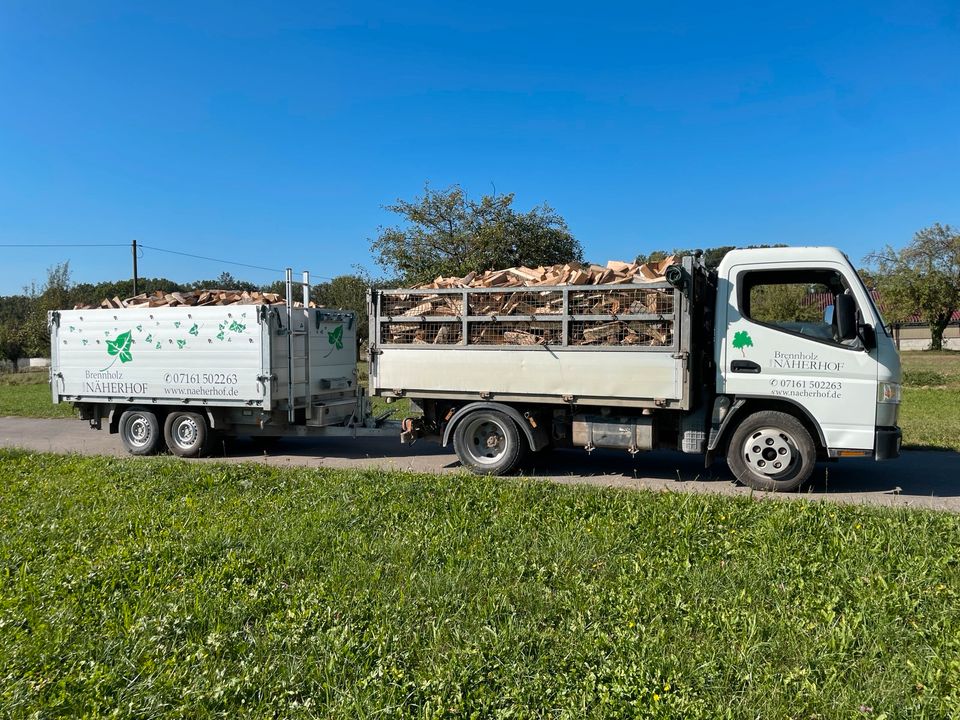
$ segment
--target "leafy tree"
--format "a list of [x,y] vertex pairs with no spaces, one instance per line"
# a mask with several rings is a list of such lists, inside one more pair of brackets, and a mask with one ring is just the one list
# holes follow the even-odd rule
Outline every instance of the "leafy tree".
[[[715,270],[728,252],[736,248],[736,246],[718,246],[704,249],[701,260],[708,269]],[[681,256],[694,255],[697,249],[675,249],[669,252],[664,250],[657,250],[647,253],[639,253],[636,258],[636,262],[641,263],[657,262],[671,255]],[[788,247],[784,244],[763,244],[747,246],[751,248]]]
[[478,200],[470,199],[458,184],[438,192],[426,185],[423,196],[410,201],[400,200],[385,208],[401,216],[404,222],[399,227],[382,228],[370,245],[378,263],[407,284],[430,281],[437,276],[461,276],[470,272],[524,265],[533,266],[582,261],[582,247],[572,235],[562,217],[546,204],[535,207],[526,213],[513,208],[514,194],[484,195]]
[[366,293],[372,282],[360,275],[341,275],[327,282],[321,283],[313,288],[313,300],[320,306],[354,311],[357,317],[358,335],[363,342],[368,338],[368,318],[366,300]]
[[760,285],[753,288],[750,297],[750,314],[752,319],[762,322],[774,323],[795,322],[814,322],[821,318],[820,306],[809,301],[812,292],[826,292],[825,286],[812,286],[796,283]]
[[50,266],[47,271],[47,279],[39,295],[33,298],[29,312],[19,328],[19,341],[24,355],[32,357],[49,356],[50,344],[47,316],[48,311],[61,309],[70,306],[70,290],[71,286],[69,261]]
[[735,333],[732,343],[733,347],[741,350],[742,355],[745,357],[745,352],[744,348],[749,347],[753,347],[752,339],[747,331],[739,331]]
[[228,271],[224,271],[216,279],[206,280],[201,280],[194,282],[189,285],[189,289],[216,289],[246,291],[254,291],[258,289],[258,285],[247,281],[239,280]]
[[878,270],[876,278],[877,287],[883,298],[887,320],[902,322],[915,314],[928,324],[931,334],[931,350],[942,350],[943,335],[954,311],[960,308],[960,235],[949,226],[937,223],[916,233],[910,243],[898,251],[887,245],[883,251],[867,255],[867,261],[874,263]]

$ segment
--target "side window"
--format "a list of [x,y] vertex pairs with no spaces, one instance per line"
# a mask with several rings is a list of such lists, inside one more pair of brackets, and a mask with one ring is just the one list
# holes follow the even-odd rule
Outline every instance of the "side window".
[[783,331],[821,341],[840,344],[836,323],[832,312],[837,294],[850,294],[849,287],[841,274],[833,270],[819,269],[768,271],[751,271],[744,274],[741,284],[740,303],[743,316],[755,322],[774,327]]

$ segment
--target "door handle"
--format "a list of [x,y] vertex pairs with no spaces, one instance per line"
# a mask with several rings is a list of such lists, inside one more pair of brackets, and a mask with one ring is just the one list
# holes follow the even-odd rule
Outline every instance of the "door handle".
[[756,374],[761,372],[761,366],[756,362],[745,360],[733,360],[731,363],[731,371],[735,373],[747,373]]

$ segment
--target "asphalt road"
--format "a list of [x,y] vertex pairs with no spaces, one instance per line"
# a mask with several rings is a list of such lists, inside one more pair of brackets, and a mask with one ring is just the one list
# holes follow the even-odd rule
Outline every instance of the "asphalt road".
[[[806,498],[850,503],[960,511],[960,453],[940,451],[906,451],[899,460],[879,463],[872,460],[852,459],[818,466],[813,479],[800,494],[779,494],[776,498]],[[736,485],[722,461],[705,470],[701,457],[668,452],[639,453],[634,459],[626,452],[565,450],[552,453],[524,472],[534,479],[625,488],[744,495],[751,495],[750,489]],[[233,462],[256,462],[276,466],[397,469],[424,472],[457,472],[461,469],[452,449],[421,441],[411,447],[401,445],[396,437],[353,439],[331,438],[285,438],[267,453],[254,443],[238,439],[217,448],[217,459]],[[126,455],[118,436],[90,429],[80,420],[1,417],[0,422],[0,446],[61,453],[75,452],[90,455]]]

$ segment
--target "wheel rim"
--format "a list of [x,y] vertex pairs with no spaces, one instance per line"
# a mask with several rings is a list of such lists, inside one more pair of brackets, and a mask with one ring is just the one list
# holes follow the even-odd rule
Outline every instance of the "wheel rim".
[[181,417],[175,422],[173,430],[173,437],[174,441],[178,447],[187,450],[192,449],[196,442],[199,435],[199,428],[198,424],[193,418],[187,417]]
[[127,439],[131,445],[140,448],[148,446],[152,439],[153,433],[151,424],[145,416],[141,414],[136,414],[130,421],[127,426]]
[[492,465],[496,463],[503,457],[507,450],[507,439],[503,428],[497,423],[491,420],[483,418],[478,418],[468,422],[464,435],[466,442],[465,450],[472,460],[481,465]]
[[742,453],[747,467],[753,472],[761,476],[772,478],[786,475],[792,471],[799,461],[800,453],[796,442],[790,434],[778,428],[767,427],[759,429],[750,435],[744,442]]

